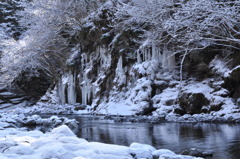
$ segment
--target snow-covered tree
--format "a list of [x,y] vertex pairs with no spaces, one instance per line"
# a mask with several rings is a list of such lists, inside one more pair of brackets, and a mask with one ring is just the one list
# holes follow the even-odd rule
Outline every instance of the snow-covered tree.
[[143,26],[147,26],[146,37],[150,39],[153,42],[162,47],[166,47],[173,52],[179,53],[188,50],[202,49],[211,45],[219,45],[239,49],[239,43],[240,39],[239,34],[240,28],[239,24],[240,20],[239,12],[240,8],[240,1],[232,1],[228,0],[224,1],[212,0],[151,0],[147,1],[141,0],[134,0],[125,8],[125,11],[131,19]]
[[3,71],[8,72],[9,76],[14,77],[18,76],[23,71],[27,70],[33,73],[33,74],[39,72],[36,70],[44,70],[47,74],[53,78],[55,78],[56,73],[60,72],[64,63],[68,57],[71,48],[74,43],[74,38],[81,29],[82,24],[81,23],[82,19],[86,17],[88,14],[96,9],[98,5],[98,1],[90,0],[33,0],[30,2],[22,2],[21,5],[25,9],[17,13],[21,18],[18,22],[27,29],[18,41],[8,41],[7,48],[3,52],[3,56],[1,60],[3,67]]
[[13,39],[17,40],[21,34],[25,29],[25,28],[19,25],[18,21],[20,17],[21,16],[17,15],[17,12],[23,9],[23,7],[20,3],[25,2],[30,0],[3,0],[1,1],[0,2],[0,51],[1,53],[5,45],[8,45],[8,43],[6,43],[6,40]]
[[5,34],[12,38],[17,39],[18,39],[21,34],[21,33],[24,29],[24,27],[20,26],[18,22],[20,16],[16,14],[18,11],[23,9],[23,6],[20,4],[25,1],[26,2],[30,0],[2,0],[0,3],[0,22],[1,30],[5,32]]
[[132,0],[132,1],[122,6],[122,10],[118,16],[127,18],[122,22],[125,23],[136,22],[140,28],[144,29],[145,34],[145,38],[143,38],[145,47],[149,47],[153,44],[166,51],[169,53],[168,57],[173,56],[179,53],[183,55],[180,64],[180,77],[182,80],[182,72],[184,60],[187,54],[194,51],[200,51],[211,46],[217,48],[220,52],[226,49],[230,49],[235,52],[240,50],[240,15],[239,17],[240,9],[240,0],[165,0]]
[[[8,72],[14,74],[13,77],[19,74],[24,70],[30,70],[34,71],[40,69],[45,71],[53,78],[60,72],[68,57],[71,49],[82,41],[85,36],[79,35],[84,29],[89,27],[93,30],[99,29],[106,38],[108,34],[116,37],[110,40],[109,48],[113,46],[119,37],[129,38],[128,44],[129,46],[137,43],[141,44],[143,41],[147,41],[149,45],[153,44],[160,48],[163,48],[172,54],[181,53],[185,55],[191,51],[204,49],[209,46],[219,46],[235,49],[239,49],[240,29],[240,19],[239,12],[240,0],[233,1],[227,0],[164,0],[123,0],[119,1],[111,0],[106,1],[94,0],[32,0],[31,2],[21,1],[21,6],[25,9],[17,13],[21,18],[19,24],[27,28],[18,41],[13,40],[4,41],[8,47],[3,52],[3,57],[1,61],[4,70],[13,70]],[[98,28],[97,24],[89,24],[86,17],[90,17],[102,3],[105,3],[105,9],[104,13],[108,12],[112,16],[99,16],[101,23],[106,23],[105,28]],[[5,5],[5,2],[0,3]],[[119,34],[115,36],[115,33]]]

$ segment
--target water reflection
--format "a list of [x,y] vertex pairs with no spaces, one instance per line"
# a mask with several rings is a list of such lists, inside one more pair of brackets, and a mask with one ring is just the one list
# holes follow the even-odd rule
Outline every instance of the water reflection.
[[133,142],[137,142],[152,145],[157,148],[166,148],[178,153],[185,149],[196,147],[205,150],[212,150],[214,153],[214,159],[240,159],[240,129],[239,125],[215,124],[208,124],[204,123],[194,124],[187,124],[169,123],[157,124],[131,123],[113,123],[112,121],[100,119],[96,119],[91,117],[67,116],[70,118],[74,118],[78,120],[80,124],[80,127],[77,135],[90,141],[95,141],[107,143],[124,145],[129,146]]

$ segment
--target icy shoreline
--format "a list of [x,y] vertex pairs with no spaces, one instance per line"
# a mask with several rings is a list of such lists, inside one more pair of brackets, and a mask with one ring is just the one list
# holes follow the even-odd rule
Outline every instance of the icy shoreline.
[[101,116],[105,118],[105,119],[109,119],[114,121],[117,122],[131,122],[136,123],[134,122],[145,123],[152,123],[173,122],[178,122],[183,123],[181,122],[192,123],[202,122],[207,123],[223,123],[236,124],[240,124],[240,112],[232,113],[227,113],[224,115],[217,113],[205,114],[205,113],[190,115],[191,114],[186,114],[181,116],[177,114],[173,113],[171,113],[164,115],[153,115],[145,116],[137,115],[133,115],[115,114],[110,112],[110,114],[105,114],[97,113],[93,111],[85,109],[83,110],[75,110],[76,107],[74,105],[70,105],[66,104],[67,105],[46,104],[40,103],[42,104],[31,106],[33,107],[24,107],[10,108],[3,110],[0,111],[3,113],[24,114],[34,115],[32,114],[60,115],[82,115]]
[[[37,133],[41,135],[36,139],[41,138],[47,136],[46,140],[52,139],[52,131],[58,127],[63,125],[67,125],[71,130],[71,131],[76,132],[73,130],[78,128],[78,122],[74,119],[69,119],[65,117],[59,117],[56,115],[50,116],[46,118],[43,118],[38,115],[28,115],[20,114],[15,108],[15,112],[8,110],[8,113],[1,112],[0,119],[0,142],[5,146],[5,139],[14,138],[19,138],[19,134],[25,134],[26,138],[33,137],[30,135]],[[191,115],[186,115],[179,117],[175,116],[171,117],[171,121],[162,120],[161,118],[152,116],[116,116],[112,115],[106,116],[92,115],[92,117],[95,117],[106,120],[104,119],[112,120],[116,122],[143,122],[147,123],[170,122],[181,122],[179,118],[185,122],[193,122]],[[5,150],[0,151],[4,157],[8,157],[8,159],[16,158],[16,154],[26,150],[18,150],[19,147],[16,147],[16,144],[14,144],[14,151],[12,155],[6,154],[5,156]],[[36,129],[33,131],[28,131],[24,126],[30,126],[48,127],[49,129],[45,131],[47,133],[42,133],[42,129]],[[166,156],[172,159],[178,158],[183,159],[191,159],[191,157],[181,156],[175,154],[171,151],[167,150],[161,150],[160,152],[167,152],[171,152],[170,154],[175,156]],[[129,156],[123,156],[125,157],[119,156],[107,156],[110,154],[100,154],[107,158],[112,159],[117,158],[128,159]],[[201,114],[193,117],[198,117],[199,120],[201,119],[204,120],[204,117],[201,117]],[[89,157],[82,156],[75,159],[87,159]],[[89,159],[98,158],[93,156],[99,155],[99,153],[92,155]],[[26,156],[22,156],[23,159],[32,158],[32,156]],[[161,156],[163,157],[158,156],[154,158],[163,159],[167,157]],[[129,153],[131,147],[130,145],[127,152]],[[48,146],[52,144],[43,142]],[[144,157],[147,159],[152,159],[152,157]],[[92,150],[95,154],[95,150],[90,149],[92,153]],[[145,155],[147,151],[144,151],[143,154]],[[111,150],[111,144],[108,150]],[[59,150],[55,150],[51,150],[54,152]],[[69,153],[73,153],[69,149]],[[24,142],[29,143],[29,140]],[[74,134],[76,140],[78,139]],[[132,157],[130,152],[130,159]],[[205,121],[197,121],[199,122],[203,122]],[[66,143],[60,143],[64,145]],[[39,154],[41,152],[35,152]],[[153,155],[153,151],[150,155]],[[36,155],[35,153],[30,155]],[[100,142],[96,144],[101,144]],[[84,150],[88,148],[85,147]],[[0,158],[2,158],[1,153]],[[38,157],[40,159],[42,156]],[[96,152],[99,152],[97,149]],[[2,147],[0,143],[0,147]],[[80,115],[83,116],[85,115]],[[57,158],[59,157],[54,157]]]
[[50,132],[43,133],[37,130],[31,131],[27,131],[23,128],[14,128],[9,125],[5,122],[4,126],[4,118],[0,118],[1,119],[0,138],[0,158],[3,159],[27,159],[31,158],[38,159],[47,159],[51,158],[64,159],[134,159],[138,159],[142,158],[149,159],[190,159],[200,159],[199,157],[195,157],[183,155],[178,155],[171,151],[166,149],[161,149],[157,150],[153,147],[149,145],[142,144],[136,143],[132,143],[129,147],[125,146],[116,145],[100,143],[96,142],[89,142],[84,139],[79,138],[72,132],[68,126],[62,125],[54,129]]

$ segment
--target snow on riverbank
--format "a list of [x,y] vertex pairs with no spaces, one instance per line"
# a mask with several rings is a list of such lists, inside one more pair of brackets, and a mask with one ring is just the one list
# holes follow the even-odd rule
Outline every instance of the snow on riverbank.
[[173,152],[169,150],[164,149],[156,150],[153,146],[136,143],[132,143],[129,147],[125,146],[115,145],[93,142],[89,142],[84,139],[77,138],[74,134],[66,125],[62,125],[45,134],[37,130],[33,131],[27,131],[23,129],[9,128],[0,128],[0,159],[27,159],[31,158],[38,159],[99,159],[131,159],[135,158],[138,159],[142,158],[149,159],[155,158],[164,159],[198,159],[195,157],[181,155],[177,155]]
[[[68,115],[66,114],[75,115],[102,115],[107,116],[108,119],[113,119],[114,121],[129,122],[141,122],[160,123],[164,121],[175,122],[202,122],[225,123],[240,123],[240,112],[237,111],[233,113],[233,111],[231,105],[226,105],[224,110],[207,114],[204,113],[191,115],[190,114],[180,115],[176,114],[172,112],[168,114],[163,115],[155,113],[151,116],[139,116],[131,115],[131,116],[122,114],[118,112],[117,113],[115,108],[108,114],[107,113],[103,114],[99,114],[95,112],[90,109],[92,107],[88,106],[83,110],[75,110],[76,106],[74,105],[69,105],[67,104],[63,105],[53,104],[42,103],[38,103],[38,104],[31,107],[24,107],[26,106],[4,109],[0,110],[0,113],[3,114],[13,113],[14,114],[45,114]],[[125,111],[126,114],[127,112],[128,111],[124,109],[121,111]],[[231,108],[227,109],[227,106]]]

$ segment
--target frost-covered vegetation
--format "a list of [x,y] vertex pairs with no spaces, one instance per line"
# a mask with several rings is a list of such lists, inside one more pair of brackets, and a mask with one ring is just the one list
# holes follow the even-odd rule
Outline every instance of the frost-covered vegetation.
[[72,0],[68,1],[60,0],[34,0],[30,1],[17,1],[21,8],[13,15],[17,15],[17,24],[25,29],[17,40],[3,27],[1,31],[3,36],[1,64],[2,68],[2,81],[15,91],[34,98],[34,102],[38,101],[42,95],[47,94],[40,100],[53,104],[71,104],[77,107],[81,104],[88,105],[84,111],[98,114],[131,115],[152,115],[168,117],[176,114],[181,115],[187,114],[191,115],[205,113],[214,116],[220,116],[229,121],[238,121],[240,97],[239,89],[240,79],[239,65],[240,19],[239,13],[240,7],[240,1],[224,0],[125,0],[118,1],[114,0]]

